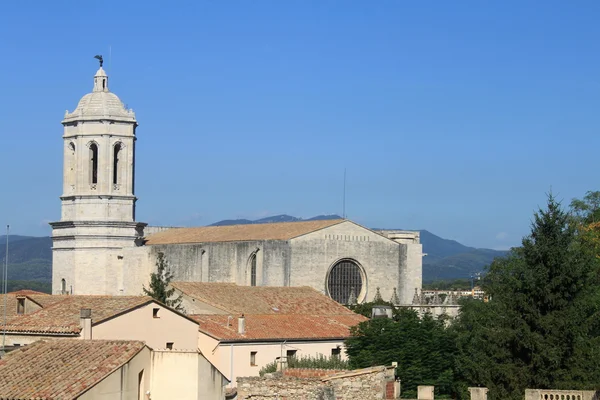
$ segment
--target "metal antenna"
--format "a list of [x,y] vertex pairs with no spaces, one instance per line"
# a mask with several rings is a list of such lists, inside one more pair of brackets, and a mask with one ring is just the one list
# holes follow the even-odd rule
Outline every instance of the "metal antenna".
[[8,248],[9,240],[9,231],[10,227],[7,224],[6,231],[6,244],[5,263],[5,267],[3,276],[4,284],[3,291],[4,289],[4,304],[3,327],[3,334],[2,349],[0,353],[3,356],[5,353],[6,333],[7,311],[7,288],[8,266],[8,254],[9,246]]
[[343,209],[342,218],[345,219],[346,219],[346,168],[344,168],[344,172],[343,189]]

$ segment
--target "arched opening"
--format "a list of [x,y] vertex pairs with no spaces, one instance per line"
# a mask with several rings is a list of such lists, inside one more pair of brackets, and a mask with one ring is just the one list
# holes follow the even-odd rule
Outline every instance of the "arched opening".
[[98,147],[96,143],[93,143],[89,146],[90,150],[90,183],[93,184],[97,184],[98,182]]
[[105,90],[106,86],[106,80],[104,79],[102,79],[102,89]]
[[66,294],[66,281],[67,280],[63,279],[61,281],[61,294]]
[[345,304],[356,303],[361,296],[364,288],[364,282],[362,269],[356,261],[349,259],[345,259],[337,262],[330,270],[327,277],[327,288],[329,296],[340,304]]
[[256,253],[252,255],[250,262],[251,267],[250,270],[250,285],[252,286],[256,286],[257,276],[257,258]]
[[70,142],[68,146],[68,172],[67,170],[68,178],[68,183],[71,187],[72,191],[74,189],[75,181],[76,154],[76,148],[74,143]]
[[122,144],[118,143],[114,145],[113,150],[113,184],[116,185],[119,183],[119,158],[121,150],[121,145]]

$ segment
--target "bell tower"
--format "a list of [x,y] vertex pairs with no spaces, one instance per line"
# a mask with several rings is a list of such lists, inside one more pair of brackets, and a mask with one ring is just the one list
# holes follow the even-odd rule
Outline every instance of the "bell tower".
[[66,112],[62,123],[64,127],[63,140],[63,192],[61,198],[61,221],[51,223],[53,243],[53,277],[52,294],[68,293],[79,294],[123,294],[124,267],[120,253],[123,248],[141,245],[145,223],[135,222],[135,208],[136,198],[134,193],[135,147],[137,122],[133,111],[125,108],[119,98],[109,91],[108,77],[102,66],[102,57],[97,56],[101,64],[94,77],[93,91],[83,96],[73,112]]

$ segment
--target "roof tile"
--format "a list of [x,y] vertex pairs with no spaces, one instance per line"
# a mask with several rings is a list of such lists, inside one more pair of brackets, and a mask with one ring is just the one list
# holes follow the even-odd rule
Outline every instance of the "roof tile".
[[287,240],[344,222],[341,218],[336,220],[324,220],[276,223],[220,226],[199,227],[187,228],[175,228],[153,234],[147,237],[146,241],[146,245],[173,244],[242,241],[277,240]]
[[285,287],[263,286],[240,286],[230,283],[182,282],[171,282],[172,286],[186,295],[224,311],[226,313],[243,314],[304,314],[317,315],[354,314],[351,310],[318,291],[309,287]]
[[267,340],[278,340],[335,339],[346,338],[350,336],[350,327],[367,320],[364,316],[352,313],[351,315],[251,315],[245,316],[245,334],[238,334],[237,318],[231,319],[226,315],[190,315],[199,322],[199,330],[221,341],[244,341]]
[[92,309],[92,322],[96,324],[114,316],[152,301],[150,296],[103,296],[81,295],[66,295],[64,296],[46,296],[59,299],[34,313],[14,316],[7,320],[7,331],[12,332],[46,333],[65,334],[75,334],[80,332],[80,309],[85,308]]
[[27,400],[33,399],[46,400],[54,399],[69,400],[77,398],[80,394],[89,389],[131,359],[145,347],[144,343],[137,341],[61,340],[41,340],[9,353],[0,362],[0,399]]

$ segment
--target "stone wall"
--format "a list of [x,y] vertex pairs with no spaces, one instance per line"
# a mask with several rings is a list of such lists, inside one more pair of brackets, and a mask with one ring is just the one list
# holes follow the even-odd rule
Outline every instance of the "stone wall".
[[294,400],[353,400],[357,399],[366,400],[394,399],[399,397],[399,391],[394,380],[395,367],[385,367],[381,366],[364,369],[331,374],[324,377],[318,377],[324,373],[322,369],[311,372],[305,369],[288,370],[284,375],[278,374],[268,374],[264,377],[246,377],[237,379],[238,400],[273,400],[277,399]]

